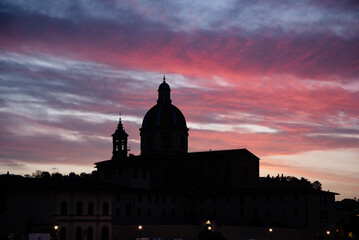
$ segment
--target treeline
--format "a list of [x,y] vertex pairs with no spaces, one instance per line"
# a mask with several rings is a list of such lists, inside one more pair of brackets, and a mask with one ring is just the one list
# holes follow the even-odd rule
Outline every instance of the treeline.
[[297,186],[310,188],[318,190],[322,190],[322,184],[318,181],[311,182],[307,179],[302,177],[299,179],[293,176],[284,176],[283,173],[280,177],[279,173],[276,177],[268,175],[265,177],[261,177],[260,180],[260,184],[268,186],[268,185],[275,186]]
[[74,178],[89,179],[91,178],[92,179],[97,177],[97,171],[94,171],[90,173],[87,173],[83,172],[79,174],[72,172],[67,175],[64,175],[58,172],[50,173],[46,171],[36,170],[36,171],[31,174],[32,175],[28,174],[24,175],[25,178],[47,179],[59,179]]

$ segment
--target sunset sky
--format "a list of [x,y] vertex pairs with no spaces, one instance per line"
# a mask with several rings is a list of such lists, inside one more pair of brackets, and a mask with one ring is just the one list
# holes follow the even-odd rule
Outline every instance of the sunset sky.
[[171,87],[172,102],[184,113],[189,129],[189,151],[201,151],[246,148],[260,158],[260,176],[281,174],[321,181],[323,189],[341,193],[336,199],[359,197],[359,2],[346,0],[310,1],[253,0],[249,1],[143,0],[1,0],[0,8],[0,173],[29,174],[38,170],[67,174],[72,171],[77,173],[94,171],[94,162],[110,159],[112,150],[111,135],[116,128],[120,111],[124,126],[129,135],[129,145],[133,154],[139,154],[139,131],[143,117],[149,108],[156,104],[158,87],[164,75]]

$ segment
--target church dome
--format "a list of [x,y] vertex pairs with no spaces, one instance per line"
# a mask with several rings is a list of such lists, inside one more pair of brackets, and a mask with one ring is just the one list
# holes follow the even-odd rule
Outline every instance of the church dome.
[[164,77],[163,80],[158,89],[158,97],[157,104],[150,109],[145,115],[140,129],[141,141],[141,155],[146,154],[151,154],[156,153],[167,154],[186,153],[188,149],[188,130],[185,118],[181,111],[177,107],[173,105],[170,96],[170,87],[166,82]]
[[187,128],[185,118],[181,111],[175,106],[170,103],[168,104],[158,103],[149,110],[146,114],[143,120],[142,124],[142,128],[168,127],[174,127]]

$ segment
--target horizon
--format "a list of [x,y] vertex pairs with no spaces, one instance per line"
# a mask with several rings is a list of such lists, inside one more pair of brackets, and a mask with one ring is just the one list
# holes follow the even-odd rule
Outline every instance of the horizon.
[[189,130],[188,152],[245,148],[260,158],[260,176],[282,174],[321,182],[323,190],[339,193],[335,200],[359,198],[359,64],[359,4],[349,1],[337,1],[315,2],[307,0],[299,2],[277,1],[208,1],[206,5],[196,1],[174,1],[167,3],[160,1],[104,2],[93,0],[86,2],[62,0],[55,4],[35,0],[31,2],[4,0],[0,5],[0,111],[1,117],[0,174],[13,173],[20,175],[30,174],[36,170],[65,173],[93,172],[95,162],[110,159],[112,150],[111,135],[116,129],[119,113],[129,138],[130,153],[140,154],[139,128],[147,111],[156,104],[158,87],[164,75],[171,88],[172,104],[178,107],[185,116]]

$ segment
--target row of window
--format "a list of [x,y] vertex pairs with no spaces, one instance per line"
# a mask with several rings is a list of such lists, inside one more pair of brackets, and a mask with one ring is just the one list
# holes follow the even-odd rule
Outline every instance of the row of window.
[[[154,196],[150,195],[140,195],[141,194],[137,195],[137,202],[147,201],[148,203],[152,202],[152,198],[154,202],[158,203],[161,201],[162,203],[166,203],[166,196],[163,196],[155,195]],[[218,197],[215,196],[211,197],[200,197],[196,200],[195,198],[190,199],[191,202],[195,202],[197,201],[201,204],[210,199],[213,203],[217,203],[217,198]],[[245,201],[243,200],[246,199],[242,196],[235,198],[239,205],[244,205]],[[292,201],[294,202],[298,202],[299,200],[298,195],[293,195],[295,196],[291,197]],[[252,200],[253,202],[257,202],[261,199],[256,196],[253,196]],[[271,196],[266,196],[265,199],[266,202],[271,202]],[[280,202],[284,202],[285,198],[282,194],[279,198]],[[121,195],[117,194],[116,199],[119,203],[121,200]],[[171,196],[171,202],[174,204],[176,200],[175,196]],[[228,202],[226,203],[231,203],[231,202],[233,198],[229,197],[227,197],[226,201]],[[289,197],[286,198],[289,199]]]
[[[91,226],[83,230],[81,227],[77,227],[75,231],[75,240],[94,240],[94,231],[92,227]],[[107,226],[103,226],[101,229],[101,240],[109,240],[109,230]],[[66,227],[62,227],[60,228],[59,239],[62,240],[67,240],[67,231]],[[72,237],[68,238],[71,239],[72,239]]]
[[[166,196],[154,195],[155,196],[149,195],[143,195],[139,194],[138,196],[137,194],[137,202],[142,202],[147,200],[148,203],[151,203],[153,201],[156,203],[162,202],[160,203],[166,203]],[[116,195],[116,199],[119,203],[121,200],[121,195],[119,194]],[[172,196],[171,199],[171,201],[174,205],[175,203],[175,196]]]
[[[147,171],[144,169],[132,169],[132,178],[135,179],[146,179],[147,177]],[[113,173],[112,169],[106,169],[104,172],[104,178],[107,179],[112,179],[113,175]],[[118,169],[118,178],[121,179],[123,178],[123,170],[125,169]]]
[[[152,211],[151,209],[147,209],[147,211],[143,211],[145,210],[139,208],[136,213],[137,217],[152,217]],[[174,209],[167,211],[163,209],[162,208],[160,216],[163,217],[169,216],[176,217],[176,210]],[[253,212],[253,216],[256,217],[262,216],[271,217],[272,213],[272,211],[271,210],[267,210],[261,214],[258,210],[254,210]],[[131,205],[127,204],[125,208],[125,213],[122,215],[129,217],[133,216],[133,209]],[[196,212],[195,210],[189,211],[187,209],[183,210],[183,214],[181,216],[185,217],[190,216],[196,216]],[[197,212],[197,216],[200,217],[204,217],[206,212],[202,209],[198,211]],[[245,217],[245,211],[242,207],[238,214],[241,217]],[[296,208],[293,212],[293,216],[295,217],[299,217],[299,212]],[[280,217],[285,217],[285,212],[286,211],[282,210],[278,213]],[[121,216],[121,212],[120,208],[116,208],[116,214],[117,216]],[[217,212],[218,211],[214,210],[213,211],[210,215],[212,217],[217,217]],[[227,217],[229,217],[233,214],[230,210],[226,213]],[[207,216],[209,214],[207,213],[206,213]],[[177,213],[178,215],[178,210]],[[249,212],[248,210],[247,213]]]
[[[75,213],[80,216],[83,215],[84,215],[83,209],[83,205],[82,201],[78,201],[76,205]],[[68,203],[65,201],[64,200],[61,204],[60,210],[60,214],[63,215],[68,215]],[[90,201],[87,206],[87,215],[94,215],[94,203]],[[109,206],[108,202],[104,202],[102,205],[102,215],[109,215]]]

